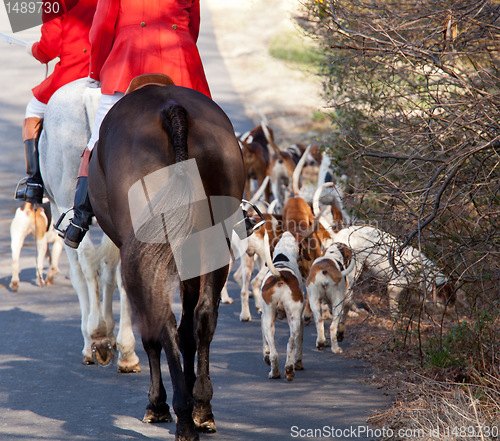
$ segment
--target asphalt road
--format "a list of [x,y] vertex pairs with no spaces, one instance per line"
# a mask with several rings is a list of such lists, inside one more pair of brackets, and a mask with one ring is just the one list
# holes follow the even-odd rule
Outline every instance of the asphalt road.
[[[39,288],[35,283],[35,249],[33,239],[28,239],[22,253],[20,289],[16,294],[9,290],[11,260],[9,226],[15,210],[20,204],[11,198],[17,181],[25,175],[21,131],[25,107],[31,97],[30,89],[44,79],[45,69],[18,47],[10,46],[0,41],[0,375],[0,441],[25,441],[39,439],[62,440],[174,440],[175,424],[147,425],[140,422],[148,401],[149,373],[146,355],[138,343],[137,353],[141,359],[142,372],[138,374],[118,375],[115,368],[105,369],[80,364],[83,341],[80,331],[80,313],[77,299],[68,277],[69,265],[63,252],[60,272],[53,287]],[[230,283],[230,294],[235,300],[234,305],[221,305],[218,324],[211,352],[211,376],[214,387],[213,407],[218,430],[215,435],[202,435],[201,439],[226,440],[271,440],[315,439],[307,429],[316,430],[321,439],[373,439],[373,436],[360,436],[370,413],[384,407],[390,400],[382,391],[359,382],[370,373],[367,367],[358,362],[345,359],[328,351],[320,352],[315,349],[315,328],[306,326],[304,342],[304,371],[297,372],[294,382],[267,379],[269,367],[262,361],[260,319],[252,306],[253,322],[239,323],[239,292],[235,283]],[[200,48],[214,98],[229,115],[237,131],[244,131],[251,126],[233,89],[216,45],[208,12],[204,6]],[[285,322],[278,322],[276,336],[282,370],[284,364],[288,329]],[[4,9],[0,7],[0,31],[10,32]],[[38,39],[39,28],[19,34],[23,39]],[[163,366],[165,383],[170,402],[171,388],[166,361]],[[340,346],[349,345],[349,335]],[[342,436],[337,429],[344,429]]]

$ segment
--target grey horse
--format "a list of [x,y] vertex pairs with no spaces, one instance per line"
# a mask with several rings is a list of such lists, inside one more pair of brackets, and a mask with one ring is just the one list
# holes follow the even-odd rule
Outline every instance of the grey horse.
[[[77,251],[65,246],[70,265],[70,278],[79,300],[81,312],[81,328],[84,340],[83,357],[83,364],[97,363],[101,365],[109,365],[113,362],[115,346],[119,349],[118,372],[140,372],[139,359],[135,352],[135,339],[132,328],[130,306],[124,290],[121,285],[121,277],[116,277],[120,270],[118,249],[104,234],[98,254],[88,234],[81,245]],[[98,89],[88,89],[84,78],[61,87],[50,99],[46,111],[39,143],[41,173],[45,184],[45,192],[51,203],[52,212],[55,219],[73,206],[74,191],[80,162],[80,157],[91,135],[91,130],[100,94]],[[116,338],[114,332],[115,322],[112,310],[112,298],[117,282],[120,294],[121,309],[119,331]],[[102,303],[99,291],[99,284],[102,285]]]

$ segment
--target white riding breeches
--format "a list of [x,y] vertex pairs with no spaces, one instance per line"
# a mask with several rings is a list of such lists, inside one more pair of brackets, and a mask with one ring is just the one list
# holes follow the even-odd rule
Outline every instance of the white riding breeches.
[[25,118],[29,118],[34,117],[42,119],[44,116],[45,111],[47,104],[45,104],[41,102],[34,97],[33,97],[29,103],[28,104],[26,108]]
[[120,99],[124,96],[124,93],[116,92],[112,95],[101,95],[98,106],[94,123],[92,130],[92,134],[87,146],[89,150],[93,149],[95,144],[99,138],[99,130],[102,122],[104,118],[113,105]]

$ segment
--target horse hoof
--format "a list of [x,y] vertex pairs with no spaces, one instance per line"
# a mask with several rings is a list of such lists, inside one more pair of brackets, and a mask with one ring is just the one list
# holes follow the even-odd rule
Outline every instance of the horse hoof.
[[304,370],[304,368],[302,360],[298,360],[300,361],[295,362],[294,366],[295,370]]
[[221,301],[224,304],[232,304],[234,303],[234,299],[230,298],[228,298]]
[[321,350],[325,348],[326,347],[332,346],[331,345],[328,341],[324,341],[324,342],[317,343],[317,345],[316,345],[318,350]]
[[273,373],[272,370],[269,374],[269,379],[280,379],[281,377],[281,376],[279,372],[275,373]]
[[145,414],[142,421],[144,423],[164,423],[172,422],[173,419],[170,413],[168,404],[165,403],[161,405],[156,409],[152,408],[151,404],[147,406]]
[[195,425],[198,432],[207,434],[216,433],[217,429],[215,423],[213,419],[204,422],[200,424],[200,423],[195,420]]
[[197,426],[197,430],[199,433],[203,433],[207,434],[216,433],[217,430],[216,429],[215,422],[213,421],[208,421],[199,426]]
[[251,321],[251,316],[240,316],[240,321],[243,322],[247,322]]
[[109,367],[113,364],[115,356],[115,350],[109,341],[106,342],[104,341],[100,343],[92,343],[92,358],[93,362],[101,367]]
[[289,365],[285,367],[285,376],[288,382],[293,381],[295,374],[294,366],[293,365]]
[[11,282],[11,284],[9,285],[12,290],[12,291],[17,292],[19,287],[19,282]]
[[178,426],[177,430],[175,434],[175,441],[199,441],[199,437],[198,432],[197,432],[195,427],[190,427],[182,428],[182,429]]
[[196,428],[197,432],[202,433],[208,434],[216,432],[216,427],[213,414],[210,405],[198,403],[193,410],[192,417],[194,424]]
[[139,364],[131,365],[133,366],[121,365],[119,363],[117,370],[118,373],[137,373],[141,372],[141,368],[140,368]]

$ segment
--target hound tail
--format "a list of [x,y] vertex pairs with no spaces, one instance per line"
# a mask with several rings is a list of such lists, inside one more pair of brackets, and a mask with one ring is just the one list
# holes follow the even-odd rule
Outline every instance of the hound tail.
[[301,174],[305,163],[312,147],[311,143],[305,151],[301,157],[294,170],[292,179],[294,196],[299,196],[300,191],[300,187],[299,183]]
[[266,229],[266,231],[264,237],[265,258],[268,268],[273,275],[278,278],[281,278],[281,275],[274,265],[272,260],[270,248],[269,237]]

